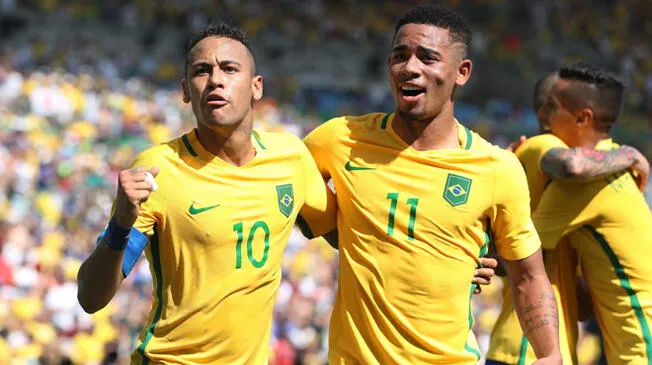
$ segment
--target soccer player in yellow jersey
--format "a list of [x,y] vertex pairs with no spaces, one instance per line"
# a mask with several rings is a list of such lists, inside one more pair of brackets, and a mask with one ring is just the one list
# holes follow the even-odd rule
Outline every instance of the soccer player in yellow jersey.
[[338,290],[330,324],[329,364],[475,364],[481,357],[472,331],[473,321],[470,305],[472,272],[492,241],[507,262],[514,286],[517,312],[539,359],[536,364],[561,364],[558,342],[556,302],[541,260],[540,243],[531,221],[527,185],[522,168],[513,154],[490,144],[460,124],[454,117],[454,89],[463,86],[471,75],[472,64],[467,55],[470,39],[470,26],[459,14],[440,6],[431,5],[413,8],[398,23],[389,60],[389,79],[396,102],[395,113],[335,118],[314,130],[305,140],[324,178],[332,178],[337,195],[340,262]]
[[[596,152],[592,147],[583,151],[579,147],[568,153],[551,156],[546,153],[556,154],[555,148],[559,146],[559,138],[549,134],[544,134],[527,140],[518,147],[516,153],[525,169],[530,191],[532,211],[536,212],[542,194],[552,181],[552,177],[559,181],[583,179],[589,181],[603,175],[618,172],[630,167],[636,168],[640,161],[645,162],[645,157],[630,147],[623,146],[605,155],[606,164],[601,165],[593,163],[593,157]],[[577,339],[578,299],[575,295],[576,287],[577,256],[570,244],[581,244],[585,239],[581,234],[571,233],[553,250],[546,250],[544,258],[547,272],[558,299],[560,316],[560,345],[564,362],[570,364],[577,363],[575,351]],[[529,364],[535,359],[534,354],[519,326],[511,300],[512,293],[508,285],[503,290],[503,308],[493,330],[486,365],[511,364]],[[535,88],[535,111],[539,111],[546,100],[557,78],[556,72],[540,81]],[[574,204],[580,204],[577,208],[581,209],[585,205],[582,201],[573,200],[561,202],[565,209]],[[542,114],[538,112],[542,132],[549,129]],[[577,168],[568,169],[572,165]],[[544,159],[546,164],[542,165]]]
[[[571,242],[579,257],[583,276],[587,282],[596,316],[602,333],[606,358],[609,364],[652,364],[652,336],[650,332],[652,321],[652,266],[647,262],[652,250],[652,215],[640,191],[649,173],[649,164],[642,159],[634,168],[638,173],[635,178],[627,171],[617,173],[583,184],[554,181],[545,189],[533,218],[545,249],[551,249],[568,233],[582,235],[583,242]],[[616,146],[609,137],[609,131],[622,108],[623,84],[609,72],[587,64],[579,63],[560,68],[559,75],[543,112],[553,134],[559,138],[556,146],[550,146],[541,163],[542,167],[549,166],[548,160],[563,158],[563,156],[578,153],[576,149],[591,156],[591,162],[606,171],[616,164],[625,165],[627,160],[635,159],[636,151],[624,154],[615,152]]]
[[309,152],[300,139],[285,133],[265,133],[252,130],[253,103],[261,98],[263,90],[262,77],[256,74],[253,55],[242,31],[224,25],[206,27],[189,45],[186,63],[186,77],[182,82],[184,102],[191,103],[197,122],[197,128],[169,142],[144,151],[132,163],[133,168],[121,172],[111,220],[94,252],[84,263],[79,272],[79,302],[87,312],[96,312],[108,303],[144,249],[154,281],[154,302],[149,318],[131,358],[132,364],[266,364],[273,308],[281,278],[281,258],[295,220],[301,221],[308,234],[320,235],[335,229],[336,202],[324,182]]

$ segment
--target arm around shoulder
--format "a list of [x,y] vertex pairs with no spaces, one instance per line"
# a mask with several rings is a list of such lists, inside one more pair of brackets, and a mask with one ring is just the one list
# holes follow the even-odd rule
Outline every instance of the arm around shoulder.
[[649,164],[645,158],[640,152],[633,148],[628,146],[620,146],[619,148],[607,151],[597,150],[590,147],[577,147],[568,149],[560,148],[552,148],[541,158],[541,170],[552,179],[560,180],[581,181],[585,181],[595,179],[627,169],[631,167],[638,171],[644,176],[646,180],[649,173]]

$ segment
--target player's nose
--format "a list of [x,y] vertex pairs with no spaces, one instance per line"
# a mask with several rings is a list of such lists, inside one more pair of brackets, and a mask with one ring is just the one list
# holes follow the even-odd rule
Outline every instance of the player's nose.
[[224,82],[225,78],[223,72],[218,68],[213,68],[213,70],[210,75],[208,82],[209,85],[212,89],[217,88],[224,88]]
[[420,69],[421,63],[416,55],[411,55],[409,59],[405,63],[403,67],[400,71],[401,81],[413,79],[420,75]]

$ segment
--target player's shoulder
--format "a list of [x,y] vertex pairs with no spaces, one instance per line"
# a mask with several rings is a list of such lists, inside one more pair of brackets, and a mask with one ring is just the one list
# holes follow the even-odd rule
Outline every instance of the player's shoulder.
[[566,144],[560,139],[556,136],[550,133],[545,133],[538,135],[534,136],[527,139],[520,145],[516,152],[520,153],[524,151],[533,150],[547,149],[554,148],[568,148]]
[[516,168],[522,170],[521,164],[515,154],[488,141],[478,134],[467,128],[466,130],[467,134],[467,142],[470,146],[470,151],[478,153],[484,156],[488,156],[495,165],[495,171],[500,172]]
[[390,115],[387,113],[371,113],[366,115],[354,116],[342,116],[333,118],[325,122],[313,130],[308,136],[334,136],[348,134],[356,130],[373,130],[382,129],[387,125],[387,121]]
[[181,136],[171,140],[148,148],[137,154],[133,161],[132,165],[149,166],[160,166],[170,161],[170,158],[179,154],[180,146],[182,142],[182,136]]
[[254,139],[255,143],[259,145],[259,147],[267,149],[276,147],[281,146],[285,146],[291,148],[295,147],[302,144],[301,139],[293,133],[282,131],[267,131],[255,129],[252,133],[252,138]]
[[255,145],[263,150],[272,151],[278,151],[284,154],[299,154],[308,152],[305,146],[299,137],[289,132],[286,132],[254,130],[252,136]]

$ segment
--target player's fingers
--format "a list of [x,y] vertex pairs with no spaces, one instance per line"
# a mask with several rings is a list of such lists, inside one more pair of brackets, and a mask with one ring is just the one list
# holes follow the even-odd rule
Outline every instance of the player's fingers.
[[479,277],[485,277],[490,278],[494,276],[495,272],[493,269],[489,268],[479,268],[474,271],[474,276]]
[[128,187],[132,183],[145,181],[146,177],[145,172],[147,170],[137,171],[134,168],[129,170],[124,170],[120,173],[119,178],[120,185],[124,187]]
[[481,257],[480,259],[480,263],[482,266],[482,267],[494,269],[495,268],[498,266],[498,262],[496,259],[488,257]]
[[474,289],[473,293],[476,294],[476,295],[481,293],[482,289],[480,285],[476,285]]
[[645,191],[647,184],[647,176],[646,176],[642,174],[638,174],[638,175],[635,180],[640,191],[643,192]]
[[145,201],[146,201],[150,194],[150,191],[145,189],[139,189],[137,190],[131,189],[127,191],[126,192],[126,193],[129,199],[132,203],[132,204],[136,205]]
[[160,169],[156,166],[152,167],[147,170],[152,174],[152,176],[156,177],[160,171]]
[[473,278],[472,283],[477,284],[483,285],[487,285],[491,284],[491,278],[489,277],[477,276]]
[[143,181],[133,182],[129,184],[129,188],[135,190],[142,190],[153,191],[153,186],[151,182],[146,180]]
[[141,166],[137,166],[124,171],[128,172],[132,174],[144,172],[148,170],[147,167]]

